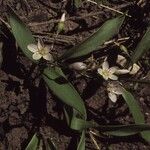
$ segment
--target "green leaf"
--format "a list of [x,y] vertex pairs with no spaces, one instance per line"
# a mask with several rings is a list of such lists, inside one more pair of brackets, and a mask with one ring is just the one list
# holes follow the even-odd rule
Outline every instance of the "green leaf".
[[94,127],[98,126],[98,125],[91,121],[87,121],[76,117],[73,117],[71,121],[71,123],[70,128],[78,131],[83,131],[85,129]]
[[[71,129],[79,131],[81,134],[80,140],[78,146],[77,145],[77,150],[85,150],[85,129],[89,127],[86,126],[86,124],[88,124],[85,120],[77,118],[76,116],[78,116],[78,112],[73,108],[69,109],[66,107],[65,106],[64,110],[67,121],[68,125],[69,124]],[[91,128],[91,121],[89,124]]]
[[138,44],[134,52],[133,51],[133,55],[131,57],[132,62],[135,63],[149,50],[150,50],[150,28],[149,26],[145,34],[142,39]]
[[99,130],[110,135],[117,136],[128,136],[136,134],[142,132],[140,131],[149,132],[146,130],[150,130],[150,125],[142,124],[131,124],[129,125],[111,125],[101,126],[97,128],[101,129]]
[[37,150],[38,146],[39,140],[36,134],[35,133],[31,140],[27,146],[25,150]]
[[45,69],[43,74],[43,78],[47,84],[48,86],[55,95],[66,104],[72,107],[78,111],[85,119],[86,117],[86,111],[83,100],[82,100],[80,96],[73,86],[68,81],[63,73],[60,68],[56,67],[54,68],[47,68]]
[[91,36],[80,44],[70,49],[63,54],[60,58],[61,59],[68,59],[80,57],[88,54],[92,52],[105,42],[111,38],[118,33],[119,29],[121,26],[123,22],[125,17],[123,16],[122,16],[106,21],[98,30],[97,32],[96,32]]
[[85,130],[83,130],[81,136],[77,149],[78,150],[85,150]]
[[75,130],[82,131],[85,129],[89,128],[93,128],[98,129],[101,133],[108,134],[115,136],[127,136],[136,134],[141,132],[142,131],[149,132],[146,130],[150,130],[150,125],[142,124],[138,124],[122,125],[108,125],[102,126],[104,125],[99,125],[91,121],[85,121],[85,120],[74,117],[72,120],[71,124],[71,128]]
[[63,108],[66,121],[68,126],[70,126],[70,124],[72,117],[72,108],[70,107],[64,106],[64,108]]
[[74,4],[77,8],[81,5],[82,1],[83,0],[73,0],[74,2]]
[[[138,103],[134,98],[132,94],[129,92],[125,90],[124,90],[122,95],[127,104],[132,115],[136,124],[144,124],[145,122],[144,115],[142,113]],[[146,132],[141,132],[141,135],[145,140],[150,141],[150,131],[144,131]]]
[[150,125],[146,124],[130,124],[126,125],[104,125],[106,126],[102,125],[97,125],[99,126],[96,125],[95,127],[95,125],[92,127],[100,129],[100,131],[104,132],[115,131],[120,130],[124,130],[125,132],[125,129],[128,133],[129,130],[133,130],[132,131],[137,133],[141,131],[148,130],[150,130]]
[[35,43],[35,41],[34,37],[33,37],[31,32],[19,18],[14,12],[14,11],[10,9],[9,18],[10,24],[12,31],[13,34],[19,46],[23,52],[28,58],[34,62],[35,62],[37,61],[33,60],[32,55],[33,53],[28,50],[27,47],[29,44],[34,43]]

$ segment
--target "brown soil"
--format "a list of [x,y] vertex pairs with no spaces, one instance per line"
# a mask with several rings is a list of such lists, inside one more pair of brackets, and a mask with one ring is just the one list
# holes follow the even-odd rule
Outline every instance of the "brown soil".
[[[45,85],[43,80],[38,78],[34,80],[37,72],[37,68],[32,73],[31,63],[16,47],[14,39],[7,29],[0,23],[2,28],[7,37],[1,35],[0,40],[4,43],[3,50],[3,55],[4,59],[0,73],[0,150],[18,150],[25,149],[26,146],[35,132],[39,132],[42,137],[45,140],[49,138],[54,142],[58,150],[60,149],[65,150],[76,149],[76,141],[77,135],[68,128],[66,124],[62,119],[63,104],[51,93]],[[35,36],[36,37],[42,37],[46,44],[53,44],[57,23],[63,12],[67,12],[67,18],[71,18],[66,23],[65,30],[55,41],[54,51],[61,55],[65,50],[82,41],[92,33],[104,22],[109,19],[118,15],[118,14],[107,9],[102,8],[90,3],[83,3],[80,8],[77,9],[71,5],[71,0],[63,2],[60,0],[27,0],[0,0],[0,17],[7,21],[7,5],[11,6],[20,17],[29,27]],[[112,124],[123,123],[123,124],[134,123],[125,103],[120,99],[116,104],[112,104],[108,98],[105,86],[105,82],[95,79],[86,79],[81,77],[81,78],[71,80],[85,101],[88,114],[88,120],[92,119],[101,124]],[[145,31],[150,19],[150,2],[145,0],[138,6],[136,2],[111,0],[107,5],[121,11],[129,10],[129,14],[133,16],[132,18],[127,18],[120,32],[119,37],[129,36],[130,40],[124,44],[130,49],[134,49],[140,39]],[[139,135],[121,138],[113,138],[109,139],[97,138],[97,141],[103,150],[109,149],[116,150],[146,150],[150,149],[150,145],[141,139]],[[150,102],[149,85],[145,84],[137,84],[133,82],[124,81],[125,86],[131,90],[141,106],[142,110],[148,123],[150,123]],[[148,79],[150,62],[141,61],[142,67],[141,71],[133,78],[136,79],[147,76]],[[90,138],[87,135],[86,149],[93,150],[96,149]],[[86,17],[87,14],[92,14],[100,12],[98,15],[94,16]],[[150,58],[150,53],[149,53],[142,59],[145,60]]]

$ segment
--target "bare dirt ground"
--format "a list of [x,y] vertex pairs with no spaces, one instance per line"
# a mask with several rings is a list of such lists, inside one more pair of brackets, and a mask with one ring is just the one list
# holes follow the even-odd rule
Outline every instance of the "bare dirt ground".
[[[35,70],[31,75],[30,68],[31,62],[23,55],[19,49],[16,50],[15,40],[12,36],[2,24],[2,21],[0,24],[7,37],[2,35],[0,38],[4,45],[3,51],[4,59],[0,73],[0,150],[19,150],[24,149],[34,133],[38,131],[44,139],[50,138],[55,144],[58,150],[60,149],[65,150],[76,149],[76,134],[70,130],[62,119],[62,113],[63,105],[47,88],[42,79],[33,81],[33,78],[37,71]],[[52,44],[54,40],[54,36],[56,32],[56,26],[63,12],[66,12],[68,20],[65,25],[65,31],[56,38],[54,50],[61,54],[67,49],[82,41],[93,33],[105,21],[118,15],[116,12],[103,8],[91,3],[83,3],[78,9],[73,6],[70,1],[52,0],[47,0],[43,1],[39,0],[0,0],[0,17],[7,21],[7,5],[11,6],[19,16],[26,24],[29,27],[36,38],[42,37],[46,44]],[[102,124],[113,124],[122,123],[124,124],[133,123],[133,121],[126,104],[120,100],[115,104],[112,104],[108,98],[105,86],[105,82],[102,82],[96,79],[86,79],[81,77],[81,78],[71,80],[85,101],[88,113],[89,120],[92,119]],[[150,22],[150,1],[143,0],[139,5],[132,1],[120,1],[112,0],[105,4],[110,7],[124,12],[127,11],[132,16],[131,18],[127,17],[125,22],[119,34],[119,37],[131,37],[125,44],[127,48],[133,50],[145,31],[147,26]],[[148,124],[150,122],[150,88],[149,84],[138,84],[132,81],[132,79],[138,79],[142,77],[146,77],[149,78],[150,52],[141,59],[142,68],[141,71],[129,81],[123,81],[125,85],[133,93],[135,97],[139,102]],[[121,138],[113,138],[109,139],[97,138],[102,150],[110,149],[115,150],[146,150],[150,149],[150,145],[140,138],[137,134],[136,136]],[[93,150],[96,149],[90,138],[87,135],[86,149]]]

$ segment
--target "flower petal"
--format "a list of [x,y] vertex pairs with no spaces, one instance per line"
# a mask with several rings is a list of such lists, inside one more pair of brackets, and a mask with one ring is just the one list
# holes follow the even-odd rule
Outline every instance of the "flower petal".
[[104,61],[102,65],[102,69],[105,70],[106,68],[106,71],[109,67],[109,65],[107,61]]
[[129,70],[125,69],[119,69],[115,71],[115,74],[119,74],[117,75],[121,74],[125,74],[129,73]]
[[42,55],[38,52],[37,52],[33,54],[32,57],[34,60],[37,60],[41,59]]
[[65,13],[63,13],[61,17],[60,22],[65,22]]
[[80,71],[84,70],[88,67],[87,66],[85,63],[81,62],[76,62],[71,64],[70,63],[69,68]]
[[122,95],[123,93],[123,88],[120,82],[116,81],[112,81],[108,83],[107,86],[107,91],[111,93],[113,93],[117,95]]
[[97,69],[98,73],[99,74],[106,80],[108,80],[109,77],[104,74],[104,70],[100,68]]
[[125,57],[121,55],[118,55],[117,58],[116,63],[117,61],[117,65],[118,64],[123,67],[124,67],[127,61]]
[[108,96],[111,101],[115,103],[117,101],[117,97],[116,94],[112,93],[108,93]]
[[43,57],[44,59],[49,61],[53,62],[53,58],[51,54],[49,53],[45,55],[43,55]]
[[135,63],[134,62],[133,67],[129,67],[130,72],[129,73],[129,74],[134,75],[135,74],[139,71],[140,67],[141,66],[139,66]]
[[44,49],[45,54],[49,53],[50,51],[50,47],[49,46],[45,46]]
[[112,74],[116,72],[117,68],[118,67],[112,67],[110,68],[109,69],[109,70]]
[[29,51],[33,52],[34,53],[38,51],[38,49],[37,45],[33,44],[29,44],[27,47]]
[[118,77],[115,75],[112,74],[108,77],[113,80],[118,80]]
[[97,69],[98,74],[102,75],[102,71],[104,71],[100,68]]
[[107,76],[102,75],[105,80],[108,80],[110,78]]
[[41,42],[39,38],[38,41],[38,42],[37,46],[40,51],[43,47],[42,40]]

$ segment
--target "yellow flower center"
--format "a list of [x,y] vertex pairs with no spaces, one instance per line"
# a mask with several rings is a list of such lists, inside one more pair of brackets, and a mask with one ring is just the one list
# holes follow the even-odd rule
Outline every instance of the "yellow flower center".
[[105,68],[102,72],[103,76],[105,77],[109,77],[110,75],[110,71],[106,69]]
[[41,48],[43,49],[39,49],[38,51],[42,56],[47,54],[47,50],[46,52],[45,48]]

